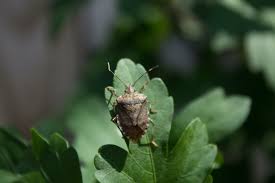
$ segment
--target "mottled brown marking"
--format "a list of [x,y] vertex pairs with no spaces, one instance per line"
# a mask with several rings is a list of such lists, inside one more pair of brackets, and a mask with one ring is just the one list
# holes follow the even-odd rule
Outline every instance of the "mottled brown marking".
[[147,97],[143,94],[139,93],[135,91],[134,90],[132,86],[128,86],[130,87],[127,87],[125,93],[117,98],[116,101],[115,111],[117,112],[116,120],[117,124],[121,130],[124,135],[125,136],[135,142],[139,140],[145,133],[148,128],[148,124],[149,120],[147,102]]

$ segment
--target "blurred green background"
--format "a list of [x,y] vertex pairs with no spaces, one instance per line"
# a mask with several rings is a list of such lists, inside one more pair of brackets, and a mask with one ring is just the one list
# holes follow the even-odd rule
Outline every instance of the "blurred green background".
[[[56,105],[60,105],[61,110],[38,114],[28,126],[37,126],[45,135],[57,130],[71,138],[78,150],[80,158],[85,162],[91,162],[98,148],[104,143],[113,143],[123,146],[122,140],[118,136],[115,129],[109,122],[109,116],[107,108],[104,102],[104,88],[112,83],[112,75],[107,70],[107,61],[114,68],[119,58],[129,58],[136,62],[141,63],[148,69],[156,65],[161,66],[150,74],[151,77],[161,77],[167,85],[170,95],[174,97],[175,105],[175,113],[184,107],[187,103],[216,86],[222,86],[228,94],[240,94],[249,96],[252,100],[252,110],[244,126],[235,133],[218,144],[224,155],[225,162],[223,167],[213,173],[214,181],[223,183],[236,182],[268,183],[275,182],[274,162],[275,158],[275,15],[275,1],[269,0],[262,1],[258,0],[175,0],[114,0],[110,1],[90,0],[55,0],[44,4],[48,25],[44,27],[48,42],[53,43],[66,41],[64,50],[59,54],[70,55],[70,49],[66,48],[69,44],[76,44],[77,56],[72,58],[76,64],[71,67],[77,72],[73,87],[66,88],[73,92]],[[59,96],[65,97],[62,92],[56,88],[61,87],[63,80],[54,75],[51,80],[60,80],[55,86],[50,85],[47,92],[58,90],[57,101]],[[20,119],[24,120],[22,116],[18,119],[6,120],[6,125],[10,121],[27,135],[26,126],[20,124]],[[5,72],[5,67],[1,67],[3,87],[10,86],[7,78],[12,77]],[[60,64],[52,66],[56,73],[69,67],[65,56],[65,61]],[[68,30],[73,32],[65,38],[70,39],[71,34],[78,41],[68,42],[60,37],[65,35]],[[59,46],[51,48],[58,52]],[[52,68],[46,72],[51,76]],[[9,112],[14,108],[10,107],[5,110]],[[4,61],[0,61],[0,65],[5,66]],[[87,163],[87,169],[92,167]],[[55,61],[60,61],[58,56]],[[36,59],[44,56],[39,55]]]

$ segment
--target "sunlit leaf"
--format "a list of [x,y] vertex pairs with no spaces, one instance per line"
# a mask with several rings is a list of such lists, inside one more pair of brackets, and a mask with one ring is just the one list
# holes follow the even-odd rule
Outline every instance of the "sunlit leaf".
[[261,72],[263,73],[267,82],[274,91],[275,89],[275,51],[274,53],[275,47],[275,34],[271,32],[264,32],[260,33],[254,32],[246,36],[245,41],[245,47],[248,59],[248,64],[251,71],[256,73]]
[[193,101],[182,109],[176,117],[173,123],[172,129],[170,135],[170,143],[173,147],[180,135],[182,130],[186,127],[191,120],[198,117],[206,124],[209,134],[210,141],[215,142],[220,140],[233,132],[241,126],[245,121],[249,113],[250,109],[251,101],[248,97],[235,95],[231,96],[226,96],[222,88],[218,88],[213,90]]
[[[147,97],[151,108],[156,112],[150,115],[155,124],[150,126],[148,131],[137,144],[130,141],[128,148],[124,149],[114,145],[106,145],[101,147],[98,154],[95,158],[95,165],[98,170],[96,172],[96,178],[101,182],[107,183],[112,182],[183,182],[192,183],[203,182],[209,174],[215,159],[217,151],[215,146],[208,144],[208,139],[206,127],[198,120],[193,121],[185,130],[182,130],[182,135],[178,139],[177,144],[171,149],[168,148],[168,141],[173,112],[173,100],[168,94],[167,88],[160,78],[155,78],[150,81],[147,75],[137,82],[135,89],[140,90],[145,84],[145,89],[144,93]],[[139,64],[134,64],[130,59],[121,59],[118,64],[115,73],[124,83],[133,84],[140,75],[147,71]],[[114,80],[114,89],[118,95],[122,95],[125,89],[124,84],[115,77]],[[158,148],[150,145],[152,138],[158,144]],[[111,94],[106,91],[106,100],[109,101]],[[200,167],[195,165],[200,163]],[[110,110],[113,108],[109,106]]]

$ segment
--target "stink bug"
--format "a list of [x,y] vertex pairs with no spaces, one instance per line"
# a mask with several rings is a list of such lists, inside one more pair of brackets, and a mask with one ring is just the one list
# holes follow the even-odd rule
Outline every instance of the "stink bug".
[[[111,87],[107,87],[107,90],[112,94],[108,102],[109,105],[112,97],[115,96],[117,97],[113,105],[113,109],[114,115],[112,120],[118,127],[124,136],[125,137],[134,142],[138,142],[141,137],[145,134],[149,126],[149,121],[151,120],[149,117],[150,110],[148,106],[147,96],[142,93],[142,91],[136,91],[134,87],[137,82],[146,74],[159,66],[156,66],[150,69],[146,72],[142,74],[137,78],[133,84],[128,85],[122,80],[110,69],[110,66],[108,62],[108,70],[120,81],[124,84],[125,88],[124,94],[119,96],[116,95],[115,90]],[[153,140],[152,143],[153,145],[158,146]],[[141,89],[142,90],[145,88],[146,82]]]

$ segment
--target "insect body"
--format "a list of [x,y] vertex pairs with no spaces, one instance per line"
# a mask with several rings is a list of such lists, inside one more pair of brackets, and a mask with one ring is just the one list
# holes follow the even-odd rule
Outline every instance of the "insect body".
[[[134,86],[137,81],[147,73],[147,72],[143,74],[135,81],[133,85],[126,85],[116,74],[111,71],[109,63],[108,64],[108,70],[113,73],[113,75],[119,79],[125,86],[125,90],[123,95],[117,96],[116,100],[114,104],[114,108],[115,116],[113,120],[117,125],[124,136],[133,141],[136,142],[145,134],[149,126],[149,122],[150,120],[149,115],[149,111],[147,101],[147,96],[137,91],[135,91]],[[115,94],[114,88],[107,87],[107,88],[112,94],[111,98]],[[154,69],[155,67],[148,71],[148,72]],[[110,98],[109,102],[112,99]]]
[[116,118],[116,122],[119,127],[125,136],[134,141],[138,141],[145,133],[148,128],[149,124],[148,125],[149,119],[147,103],[147,97],[143,94],[136,92],[132,86],[130,86],[126,88],[125,93],[117,98],[116,101],[115,111],[117,112]]

